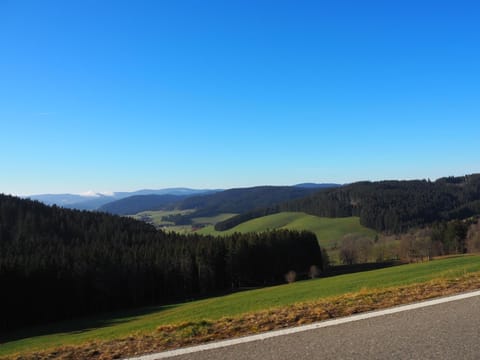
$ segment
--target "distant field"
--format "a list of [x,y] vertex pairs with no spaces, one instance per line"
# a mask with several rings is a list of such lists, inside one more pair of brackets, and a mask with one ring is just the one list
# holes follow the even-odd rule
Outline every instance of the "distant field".
[[193,227],[189,225],[179,225],[177,226],[172,222],[162,220],[163,217],[171,215],[179,215],[177,214],[185,215],[193,213],[196,210],[173,210],[171,211],[161,210],[159,211],[147,211],[141,212],[131,216],[136,219],[150,222],[157,227],[161,227],[168,231],[173,231],[181,233],[188,233],[194,231],[194,226],[202,224],[209,224],[213,226],[218,222],[223,221],[227,219],[236,215],[232,213],[223,213],[208,217],[197,217],[192,219]]
[[[162,221],[162,217],[174,214],[190,214],[196,210],[176,210],[172,211],[145,211],[133,216],[138,219],[149,219],[155,225],[167,231],[172,231],[184,234],[195,232],[199,234],[219,236],[231,234],[235,232],[245,233],[250,232],[259,232],[276,229],[305,230],[312,231],[316,235],[320,245],[327,249],[332,264],[338,263],[338,251],[336,247],[344,236],[348,234],[358,234],[372,238],[377,234],[374,230],[369,229],[361,225],[358,217],[336,218],[331,218],[319,217],[299,212],[284,212],[254,219],[243,223],[229,230],[220,232],[214,229],[214,225],[219,222],[227,219],[237,214],[224,213],[209,217],[198,217],[192,219],[193,225],[175,225],[171,222]],[[195,227],[200,224],[205,226],[199,229]]]
[[228,213],[222,213],[217,215],[209,217],[201,217],[193,218],[193,223],[196,224],[215,224],[219,222],[223,221],[236,215],[238,214]]
[[250,232],[258,232],[276,229],[307,230],[314,232],[321,246],[331,250],[347,234],[360,234],[371,238],[375,237],[376,232],[361,225],[358,217],[338,218],[325,218],[298,212],[284,212],[254,219],[243,223],[229,230],[221,232],[215,230],[214,225],[219,222],[236,215],[237,214],[223,213],[208,217],[201,217],[193,218],[193,228],[189,225],[182,225],[176,226],[170,222],[163,221],[161,217],[177,214],[191,214],[195,210],[175,210],[171,211],[145,211],[132,216],[137,219],[149,219],[154,225],[162,227],[168,231],[174,231],[182,233],[188,233],[195,230],[195,225],[208,224],[195,232],[199,234],[220,236],[230,234],[237,232],[245,233]]
[[133,334],[145,334],[154,331],[159,325],[172,324],[190,321],[216,320],[226,316],[238,316],[256,311],[280,307],[295,303],[309,301],[371,289],[382,289],[425,282],[440,278],[454,279],[467,273],[480,272],[480,256],[458,256],[424,263],[398,266],[384,269],[320,279],[310,280],[284,285],[236,293],[230,295],[173,305],[148,308],[132,311],[101,316],[84,320],[65,322],[33,328],[4,336],[0,340],[0,356],[21,352],[39,350],[71,344],[78,344],[94,340],[103,340],[124,337]]
[[221,232],[215,231],[214,226],[205,227],[197,232],[201,234],[216,235],[224,235],[236,232],[258,232],[275,229],[308,230],[315,233],[321,246],[330,249],[346,235],[352,233],[364,235],[372,238],[376,235],[375,231],[360,225],[359,218],[355,217],[341,218],[327,218],[319,217],[298,212],[283,212],[276,214],[270,215],[254,219],[243,223],[229,230]]
[[174,210],[170,211],[162,210],[157,211],[144,211],[130,216],[138,220],[145,220],[146,218],[150,219],[153,224],[157,226],[164,226],[173,225],[173,222],[163,221],[161,217],[172,215],[183,214],[181,215],[189,214],[195,210]]

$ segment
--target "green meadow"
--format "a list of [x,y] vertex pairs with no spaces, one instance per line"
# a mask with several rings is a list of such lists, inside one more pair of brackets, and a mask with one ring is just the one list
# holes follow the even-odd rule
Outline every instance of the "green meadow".
[[276,229],[305,230],[309,230],[316,234],[318,240],[321,246],[330,249],[336,245],[346,234],[358,234],[373,238],[376,234],[376,232],[361,225],[358,217],[336,218],[330,218],[320,217],[299,212],[282,212],[280,213],[266,216],[247,221],[231,229],[221,232],[215,230],[213,226],[206,227],[198,231],[198,233],[209,235],[224,235],[236,232],[244,233],[249,232],[258,232]]
[[160,325],[173,324],[189,321],[216,320],[226,316],[234,317],[252,312],[349,293],[353,293],[365,289],[380,289],[425,282],[439,278],[455,278],[465,273],[480,272],[480,255],[454,257],[417,264],[404,265],[371,271],[305,281],[236,293],[228,295],[183,303],[101,315],[85,319],[58,323],[30,328],[5,335],[0,338],[0,356],[21,352],[40,350],[72,344],[78,344],[94,340],[105,340],[152,332]]
[[219,214],[214,216],[206,217],[197,217],[192,219],[194,224],[215,224],[217,223],[225,220],[238,214],[230,213],[221,213]]
[[[147,217],[157,226],[161,227],[167,231],[173,231],[183,233],[189,233],[193,231],[199,234],[219,236],[231,234],[237,232],[243,233],[254,232],[260,232],[277,229],[304,230],[309,230],[316,234],[319,244],[323,247],[329,250],[334,249],[345,235],[350,234],[357,234],[373,238],[375,237],[376,232],[361,225],[358,217],[332,218],[320,217],[299,212],[283,212],[250,220],[238,225],[233,228],[226,231],[217,231],[213,228],[215,224],[236,215],[231,213],[223,213],[208,217],[196,217],[192,219],[193,225],[181,225],[175,226],[173,223],[162,220],[164,216],[179,214],[191,214],[194,210],[175,210],[171,211],[146,211],[134,215],[135,218],[140,219]],[[208,224],[200,229],[195,229],[196,226]],[[329,252],[334,255],[334,250]]]
[[[196,210],[160,210],[156,211],[144,211],[131,216],[132,217],[138,220],[143,220],[148,219],[153,224],[159,227],[165,227],[166,230],[186,232],[192,231],[192,226],[187,225],[181,226],[175,226],[173,222],[163,220],[163,217],[174,215],[185,215],[192,214]],[[214,225],[218,222],[223,221],[233,216],[238,215],[231,213],[221,213],[213,216],[207,217],[196,217],[192,218],[192,222],[194,225],[203,224],[210,224]]]
[[160,210],[156,211],[144,211],[130,216],[138,220],[149,219],[154,225],[159,226],[166,226],[173,225],[173,223],[168,221],[163,221],[163,217],[171,215],[176,215],[180,214],[182,215],[186,215],[194,211],[192,210]]

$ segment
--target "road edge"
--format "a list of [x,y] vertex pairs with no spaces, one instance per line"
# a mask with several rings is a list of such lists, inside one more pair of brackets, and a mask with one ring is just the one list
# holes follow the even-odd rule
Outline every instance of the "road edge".
[[250,342],[259,341],[271,338],[337,325],[372,318],[393,314],[436,305],[470,298],[476,296],[480,296],[480,290],[470,292],[427,300],[410,304],[397,306],[390,308],[368,312],[352,315],[345,317],[322,321],[305,325],[272,331],[231,339],[218,341],[209,343],[150,354],[134,357],[127,358],[124,360],[155,360],[162,359],[209,350],[221,348]]

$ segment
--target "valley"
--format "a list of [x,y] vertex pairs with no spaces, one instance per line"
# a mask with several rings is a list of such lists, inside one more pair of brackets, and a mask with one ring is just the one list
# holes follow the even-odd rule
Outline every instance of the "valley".
[[173,215],[195,215],[195,210],[163,210],[159,211],[146,211],[133,215],[133,218],[147,222],[165,231],[173,231],[183,234],[194,233],[202,235],[223,236],[230,235],[236,233],[259,233],[271,230],[284,229],[301,231],[305,230],[313,232],[316,236],[321,247],[326,249],[330,258],[331,264],[339,264],[338,249],[343,238],[347,235],[365,237],[373,241],[377,235],[376,231],[367,228],[361,225],[358,217],[334,218],[323,218],[316,216],[298,212],[283,212],[254,219],[245,222],[225,231],[221,231],[215,230],[215,225],[219,222],[224,221],[237,215],[238,214],[225,213],[207,217],[192,217],[192,224],[186,225],[175,225],[174,222],[165,220],[164,218]]
[[480,256],[472,255],[454,257],[372,271],[297,282],[291,284],[240,292],[224,296],[163,306],[150,307],[129,311],[102,314],[92,317],[27,328],[0,337],[0,359],[12,359],[21,354],[25,358],[45,358],[59,356],[89,357],[93,359],[113,359],[119,351],[125,356],[145,352],[157,351],[214,340],[256,333],[268,330],[309,323],[315,321],[427,299],[432,297],[480,288]]
[[[84,351],[106,359],[116,357],[117,346],[122,346],[122,355],[144,351],[143,346],[165,349],[210,340],[236,336],[348,314],[480,287],[480,223],[480,175],[475,174],[457,178],[443,178],[436,181],[370,182],[323,188],[271,187],[267,186],[219,191],[198,195],[146,194],[127,197],[104,206],[117,214],[100,211],[79,211],[0,194],[0,276],[6,295],[2,299],[10,311],[3,313],[0,356],[50,357],[71,352],[85,355]],[[338,305],[332,316],[331,301]],[[326,312],[316,313],[317,307],[326,308]]]
[[[376,329],[354,322],[362,336],[341,330],[329,338],[321,331],[293,336],[292,327],[323,328],[327,322],[355,327],[341,317],[365,318],[372,311],[412,303],[472,291],[480,314],[480,68],[480,2],[240,1],[0,1],[2,45],[0,107],[0,360],[150,360],[165,356],[155,352],[203,344],[253,335],[263,340],[282,329],[279,339],[235,346],[235,352],[191,354],[187,358],[286,360],[344,358],[436,359],[448,353],[461,358],[477,359],[478,318],[452,304],[440,310],[408,321],[420,312],[405,313],[406,321],[386,320]],[[468,320],[469,332],[461,321],[450,327],[443,319],[454,322],[459,314]]]

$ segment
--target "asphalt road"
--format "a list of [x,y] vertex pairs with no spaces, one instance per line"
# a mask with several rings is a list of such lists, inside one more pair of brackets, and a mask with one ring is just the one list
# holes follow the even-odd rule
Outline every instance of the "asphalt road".
[[287,359],[292,360],[315,359],[436,359],[480,359],[480,296],[471,298],[359,321],[282,336],[221,348],[172,357],[173,360],[206,360],[247,359],[276,360]]

